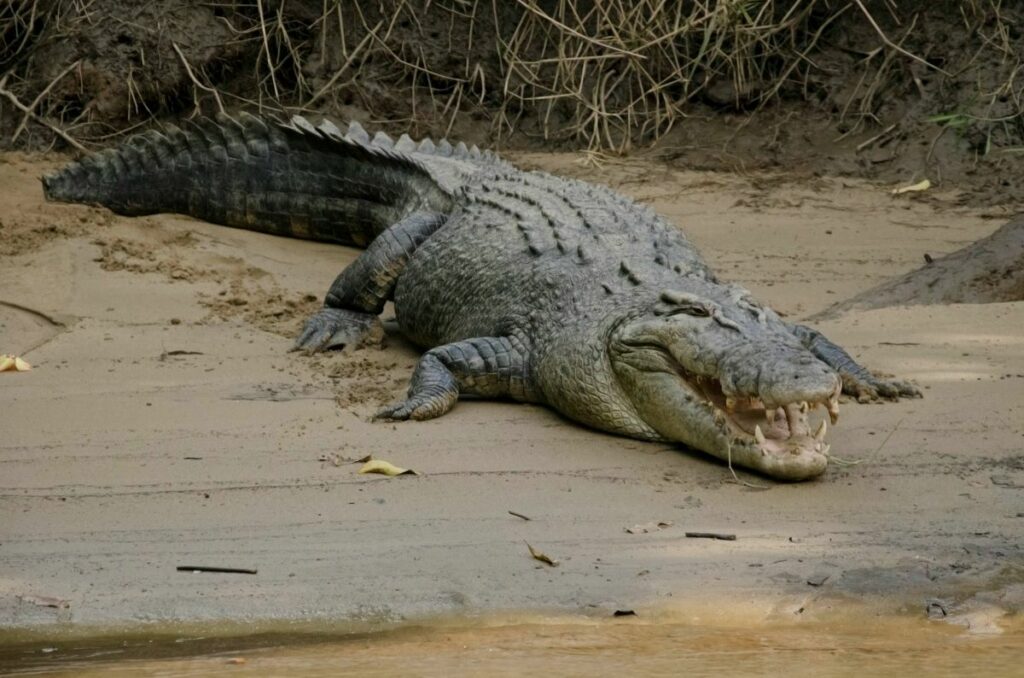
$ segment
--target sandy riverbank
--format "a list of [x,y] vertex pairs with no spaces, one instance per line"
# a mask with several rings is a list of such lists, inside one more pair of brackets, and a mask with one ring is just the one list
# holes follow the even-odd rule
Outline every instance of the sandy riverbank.
[[[784,486],[743,475],[764,490],[736,484],[723,466],[701,455],[587,431],[540,407],[467,401],[438,421],[394,425],[368,422],[371,412],[403,392],[417,352],[393,332],[385,349],[306,357],[286,353],[293,333],[355,250],[237,231],[174,216],[123,219],[97,209],[44,204],[36,177],[62,158],[0,155],[0,353],[23,353],[36,369],[0,377],[0,627],[173,621],[342,618],[395,620],[417,615],[527,609],[595,612],[713,600],[775,599],[775,614],[804,614],[820,601],[857,597],[921,607],[931,598],[1015,610],[1024,599],[1024,303],[922,307],[853,313],[819,326],[868,366],[917,381],[926,398],[881,405],[846,404],[832,435],[832,453],[857,465],[834,467],[818,482]],[[778,176],[683,173],[637,160],[584,170],[569,156],[530,155],[522,163],[610,183],[654,205],[684,228],[724,278],[740,282],[792,318],[806,317],[883,280],[990,233],[1012,215],[955,207],[955,200],[892,197],[883,187],[829,178],[793,184]],[[420,477],[362,477],[345,461],[369,454],[419,470]],[[178,573],[186,563],[257,568],[256,576]],[[686,529],[737,533],[735,542],[685,539]],[[562,562],[551,570],[528,557],[525,540]],[[648,534],[626,534],[625,528],[661,520],[674,525]]]

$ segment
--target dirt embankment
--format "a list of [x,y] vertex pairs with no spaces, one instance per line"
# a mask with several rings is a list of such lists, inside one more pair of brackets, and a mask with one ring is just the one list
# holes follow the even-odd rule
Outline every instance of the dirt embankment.
[[[997,627],[1002,613],[1022,606],[1021,425],[1021,303],[939,304],[849,311],[818,326],[866,365],[919,382],[927,397],[883,406],[845,403],[832,448],[842,461],[817,483],[750,488],[703,456],[587,431],[543,408],[467,401],[436,422],[374,425],[368,415],[403,392],[418,353],[393,332],[385,349],[306,357],[286,354],[293,332],[355,250],[225,229],[169,215],[130,220],[85,207],[44,204],[35,177],[68,158],[7,153],[0,160],[0,352],[23,353],[36,369],[3,376],[0,457],[0,626],[169,620],[300,618],[398,619],[426,613],[510,609],[600,610],[764,597],[766,618],[802,619],[852,596]],[[186,3],[18,2],[0,8],[0,143],[102,147],[135,125],[224,108],[306,108],[383,123],[367,127],[505,143],[521,165],[606,183],[653,206],[683,227],[724,279],[738,281],[788,317],[804,319],[833,305],[992,234],[1021,204],[1018,55],[1020,11],[971,2],[913,3],[852,3],[836,14],[823,2],[769,3],[770,17],[731,15],[706,54],[686,40],[623,42],[627,23],[583,12],[580,28],[550,7],[460,2],[459,7],[401,2],[355,16],[356,3],[288,2],[235,6]],[[664,55],[678,54],[691,85],[669,84],[633,111],[629,89],[615,90],[618,76],[674,73]],[[729,64],[740,29],[767,18],[770,58]],[[370,454],[422,472],[416,477],[367,478],[346,462]],[[179,575],[182,563],[253,567],[253,577]],[[896,195],[858,177],[905,185],[927,176],[934,186],[924,193]],[[577,34],[591,51],[557,63],[544,58]],[[570,156],[523,152],[543,142],[590,150]],[[686,539],[685,530],[735,532],[735,543]],[[524,539],[562,562],[554,570],[529,558]],[[544,98],[542,83],[571,84],[572,97]],[[672,525],[636,535],[624,528],[661,522]],[[519,51],[495,52],[498,37]],[[625,161],[610,152],[632,145]]]
[[1024,85],[1019,77],[1024,9],[1013,4],[957,0],[900,2],[865,0],[845,4],[811,0],[787,3],[588,3],[437,3],[396,0],[380,3],[297,0],[284,3],[217,4],[50,0],[13,0],[0,10],[0,148],[103,147],[118,135],[164,120],[220,110],[308,111],[371,122],[388,132],[453,136],[471,143],[521,150],[557,147],[602,153],[649,152],[682,168],[745,171],[782,168],[807,175],[847,175],[899,184],[926,179],[959,192],[959,201],[982,206],[1024,200]]

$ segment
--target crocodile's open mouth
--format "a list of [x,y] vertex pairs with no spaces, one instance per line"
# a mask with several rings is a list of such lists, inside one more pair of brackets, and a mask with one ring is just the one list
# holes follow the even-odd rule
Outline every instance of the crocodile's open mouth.
[[811,451],[827,455],[831,446],[825,442],[828,426],[824,417],[815,425],[810,417],[820,405],[827,413],[832,424],[837,423],[839,410],[838,399],[841,386],[828,397],[817,401],[766,402],[757,396],[735,397],[726,396],[719,381],[714,378],[688,374],[683,370],[682,378],[691,389],[701,395],[713,406],[716,420],[726,422],[733,433],[740,437],[752,439],[764,454],[782,455],[786,453],[795,454]]
[[[638,395],[632,401],[643,420],[665,438],[681,442],[779,479],[798,480],[820,475],[827,466],[830,447],[826,440],[829,418],[834,424],[838,417],[838,397],[842,387],[835,373],[824,370],[808,371],[805,379],[788,377],[804,365],[796,359],[782,375],[794,383],[792,389],[768,380],[770,375],[758,376],[758,391],[740,391],[734,386],[723,386],[731,380],[698,374],[662,345],[642,337],[638,339],[620,340],[615,346],[613,360],[627,391]],[[820,406],[828,417],[815,414]]]

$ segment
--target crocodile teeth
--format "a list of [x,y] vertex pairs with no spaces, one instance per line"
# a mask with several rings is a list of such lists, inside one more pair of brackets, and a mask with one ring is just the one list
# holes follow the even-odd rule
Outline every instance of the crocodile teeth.
[[801,414],[805,414],[808,412],[809,408],[808,403],[805,401],[801,401],[800,404],[800,410]]
[[817,430],[814,435],[815,440],[819,442],[823,440],[827,432],[827,424],[825,420],[822,420]]
[[732,411],[734,410],[737,403],[736,399],[729,396],[726,400],[726,406],[727,410]]
[[832,396],[828,403],[827,408],[831,422],[834,426],[838,421],[839,409],[839,405],[837,396]]
[[823,456],[828,456],[830,449],[830,445],[826,444],[820,451]]
[[755,438],[760,446],[766,446],[767,440],[759,425],[756,424],[754,434]]

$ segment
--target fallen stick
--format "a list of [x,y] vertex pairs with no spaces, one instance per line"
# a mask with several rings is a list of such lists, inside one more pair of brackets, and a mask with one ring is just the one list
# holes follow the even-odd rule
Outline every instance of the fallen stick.
[[703,538],[721,540],[735,541],[738,537],[734,534],[717,533],[707,532],[686,532],[684,537],[691,538]]
[[177,566],[176,570],[184,572],[197,572],[220,573],[244,574],[257,575],[257,569],[224,567],[206,566]]
[[509,510],[508,513],[513,516],[517,517],[526,521],[530,521],[533,520],[529,517],[514,511]]

